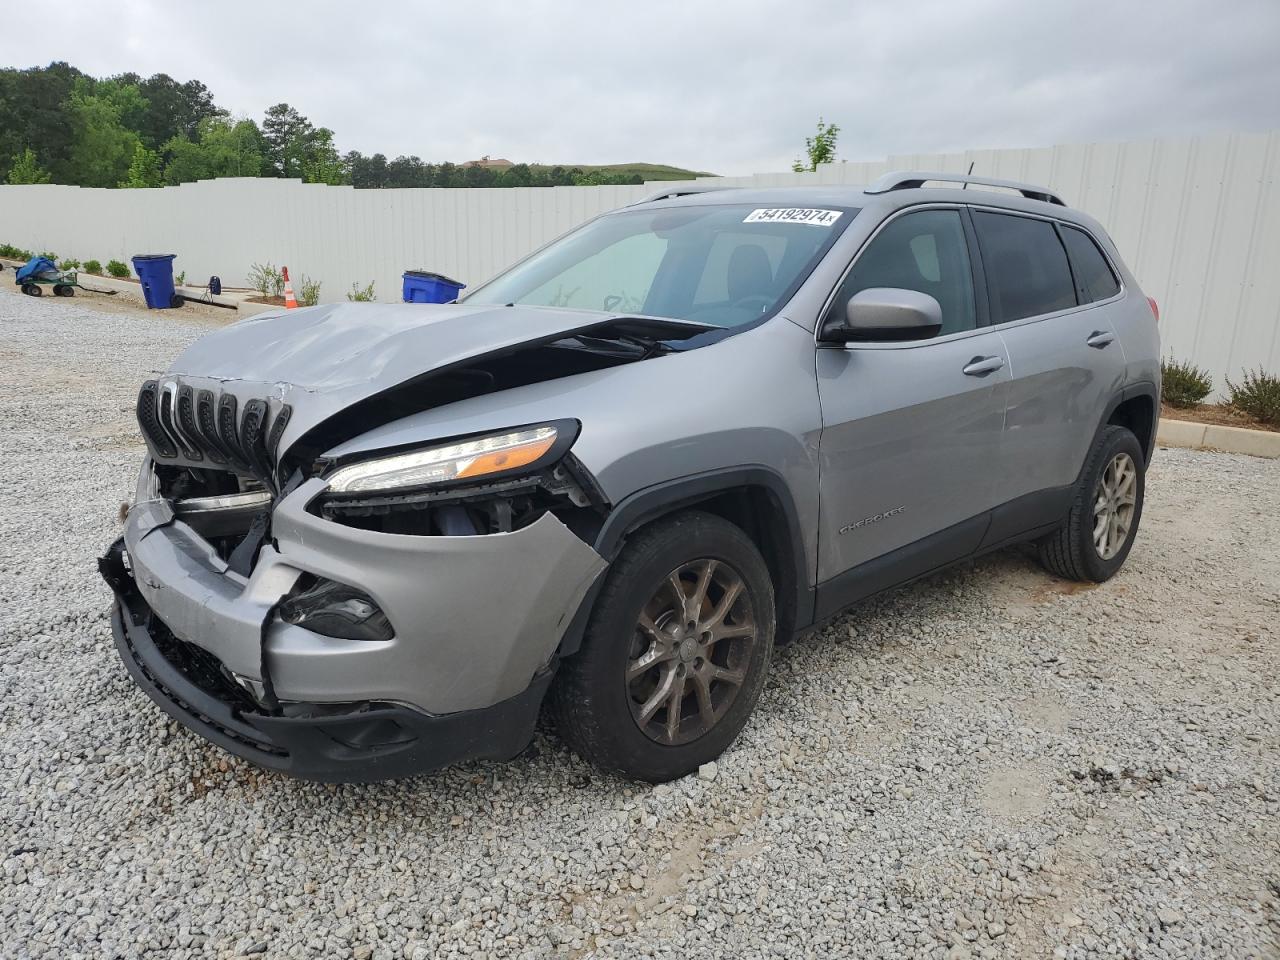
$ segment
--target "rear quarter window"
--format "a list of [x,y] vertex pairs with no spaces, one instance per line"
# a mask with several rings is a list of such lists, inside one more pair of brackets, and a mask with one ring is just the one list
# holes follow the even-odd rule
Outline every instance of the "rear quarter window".
[[1119,292],[1120,285],[1106,258],[1092,237],[1082,230],[1063,224],[1062,234],[1080,289],[1082,302],[1093,302],[1110,298]]
[[1052,222],[1013,215],[974,211],[973,216],[991,296],[994,322],[1006,322],[1077,306],[1076,290],[1065,250]]

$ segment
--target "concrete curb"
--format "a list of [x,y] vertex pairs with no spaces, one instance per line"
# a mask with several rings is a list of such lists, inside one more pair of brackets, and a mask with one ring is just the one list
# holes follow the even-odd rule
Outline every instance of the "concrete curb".
[[1219,425],[1177,420],[1161,419],[1157,435],[1157,443],[1161,445],[1243,454],[1267,458],[1280,458],[1280,433]]

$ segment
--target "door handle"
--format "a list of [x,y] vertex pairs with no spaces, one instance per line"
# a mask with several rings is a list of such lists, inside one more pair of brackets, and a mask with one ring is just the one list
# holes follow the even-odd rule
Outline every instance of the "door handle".
[[1104,348],[1114,341],[1115,335],[1108,331],[1093,331],[1086,340],[1088,346],[1098,349]]
[[982,357],[977,355],[961,370],[964,374],[970,376],[983,377],[1002,368],[1004,364],[1003,358],[999,356]]

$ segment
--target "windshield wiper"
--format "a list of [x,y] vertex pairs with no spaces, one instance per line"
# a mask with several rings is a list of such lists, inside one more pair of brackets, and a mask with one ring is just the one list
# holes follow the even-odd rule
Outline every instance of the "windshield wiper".
[[616,357],[621,360],[642,360],[673,351],[671,345],[661,340],[622,334],[612,337],[602,337],[583,333],[579,333],[554,341],[551,346],[584,351],[592,354]]

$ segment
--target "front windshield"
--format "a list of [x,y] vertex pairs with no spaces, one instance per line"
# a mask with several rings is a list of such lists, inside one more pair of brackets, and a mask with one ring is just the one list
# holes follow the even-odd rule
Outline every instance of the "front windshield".
[[796,208],[755,204],[724,204],[628,210],[598,218],[504,273],[467,297],[466,303],[552,306],[671,318],[721,327],[738,327],[774,313],[793,293],[857,211],[846,208]]

